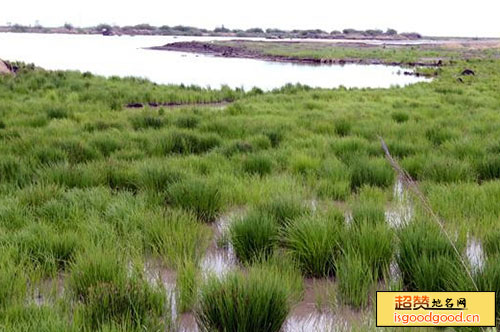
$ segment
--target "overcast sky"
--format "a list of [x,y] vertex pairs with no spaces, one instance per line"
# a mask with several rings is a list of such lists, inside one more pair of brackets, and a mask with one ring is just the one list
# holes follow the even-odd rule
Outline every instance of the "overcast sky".
[[190,25],[210,29],[223,25],[230,28],[272,27],[290,29],[320,28],[328,31],[345,28],[366,29],[376,28],[383,29],[390,27],[402,32],[419,32],[425,35],[446,36],[469,36],[500,37],[500,24],[499,20],[500,0],[420,0],[416,1],[392,0],[346,0],[338,1],[332,0],[288,1],[276,0],[254,0],[250,1],[218,0],[205,1],[183,0],[171,1],[141,0],[17,0],[3,4],[0,13],[0,24],[15,23],[34,25],[36,21],[45,26],[59,26],[67,22],[77,26],[87,26],[108,23],[123,25],[146,23],[154,25]]

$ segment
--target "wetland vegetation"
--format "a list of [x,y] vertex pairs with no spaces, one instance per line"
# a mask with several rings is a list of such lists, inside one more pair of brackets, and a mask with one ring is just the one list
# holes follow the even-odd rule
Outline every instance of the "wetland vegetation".
[[[327,331],[374,330],[374,296],[376,289],[441,291],[474,289],[500,291],[500,203],[500,53],[498,49],[473,50],[457,49],[431,53],[446,61],[432,82],[385,89],[315,89],[291,84],[268,92],[158,85],[137,78],[105,78],[86,73],[42,70],[20,64],[16,75],[0,75],[0,331],[177,331],[187,322],[203,331],[294,331],[292,322],[315,313],[328,313],[337,319],[320,328]],[[402,185],[380,146],[383,137],[392,155],[417,182],[471,270],[474,282],[468,277],[451,245],[420,203]],[[358,49],[362,56],[395,60],[408,57],[426,58],[428,50],[398,48],[388,49]],[[235,263],[218,275],[205,271],[206,256],[222,252],[235,252]],[[472,238],[484,247],[482,266],[465,258]],[[127,104],[152,102],[190,105],[131,108]],[[206,103],[231,102],[219,108]],[[323,57],[323,51],[303,50]],[[467,67],[475,75],[461,75]]]

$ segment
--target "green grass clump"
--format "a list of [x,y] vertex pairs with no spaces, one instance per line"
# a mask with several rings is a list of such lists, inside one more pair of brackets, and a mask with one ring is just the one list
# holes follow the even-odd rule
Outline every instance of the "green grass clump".
[[167,204],[176,207],[182,208],[195,214],[200,221],[207,222],[213,222],[221,212],[223,207],[223,203],[219,189],[213,184],[206,181],[198,180],[186,180],[175,183],[167,190],[166,199]]
[[183,179],[183,174],[179,171],[171,168],[160,161],[156,162],[145,164],[138,169],[137,181],[140,188],[150,192],[157,192],[159,193],[166,192],[171,185]]
[[168,266],[174,267],[180,262],[199,262],[206,250],[210,237],[210,231],[207,226],[198,222],[195,216],[180,210],[169,210],[164,214],[151,214],[144,222],[144,245],[154,253],[160,256]]
[[337,284],[341,302],[357,309],[361,309],[366,307],[370,300],[370,292],[374,286],[374,278],[369,264],[364,260],[360,254],[355,251],[348,251],[337,261]]
[[395,237],[393,232],[386,223],[373,224],[369,222],[365,222],[352,229],[351,227],[348,247],[359,253],[359,254],[363,261],[367,264],[371,271],[372,276],[380,280],[389,269],[390,264],[393,258],[395,249]]
[[221,145],[221,139],[216,134],[197,134],[187,131],[174,131],[162,138],[158,143],[157,150],[162,154],[200,154],[205,153]]
[[25,301],[25,297],[27,285],[27,281],[25,273],[22,266],[14,264],[11,254],[9,255],[7,247],[0,247],[0,314],[4,310],[16,304],[20,304]]
[[333,211],[328,214],[303,217],[288,223],[284,231],[283,238],[284,245],[289,251],[291,255],[297,262],[304,274],[308,276],[319,277],[327,277],[335,274],[336,267],[335,262],[340,253],[341,249],[342,239],[344,232],[343,226],[344,222],[342,214]]
[[71,263],[75,256],[79,246],[79,239],[75,233],[66,231],[61,233],[57,233],[48,227],[40,225],[33,225],[22,231],[9,241],[18,248],[18,254],[20,262],[24,258],[36,268],[41,270],[48,275],[53,275],[58,271],[62,271]]
[[280,195],[265,202],[260,204],[258,207],[259,209],[273,217],[278,223],[278,224],[283,225],[296,219],[302,216],[309,214],[311,210],[303,200],[296,196],[286,194],[284,195]]
[[383,159],[358,158],[351,161],[351,189],[356,190],[364,185],[377,186],[383,188],[388,187],[394,182],[394,173],[387,161]]
[[484,268],[475,276],[476,283],[480,291],[495,291],[496,293],[495,297],[496,311],[496,318],[500,313],[500,272],[499,255],[492,255],[486,260]]
[[278,240],[278,226],[273,218],[266,214],[254,210],[244,217],[231,223],[230,230],[230,241],[239,260],[244,263],[248,263],[261,258],[267,258],[271,256]]
[[337,135],[342,137],[343,136],[347,136],[350,134],[352,126],[351,122],[345,119],[340,119],[336,121],[334,121],[334,130]]
[[273,164],[271,158],[265,155],[248,155],[243,161],[242,168],[243,166],[243,171],[249,174],[254,175],[264,176],[272,172]]
[[498,179],[500,179],[500,156],[491,156],[485,158],[477,163],[477,167],[476,165],[479,180],[484,181]]
[[403,123],[409,120],[409,114],[406,112],[400,111],[396,111],[391,114],[391,118],[396,122],[399,123]]
[[98,329],[105,324],[116,324],[127,330],[131,329],[135,330],[142,329],[160,329],[162,325],[162,316],[165,312],[165,304],[166,300],[163,288],[149,285],[146,281],[140,279],[136,280],[129,280],[124,284],[104,283],[100,283],[90,288],[82,310],[82,314],[85,321],[84,325],[88,326],[94,330]]
[[[399,231],[399,253],[396,258],[402,274],[403,283],[406,289],[412,291],[451,291],[468,290],[470,287],[470,282],[463,266],[452,245],[442,233],[437,225],[426,220],[418,219]],[[455,243],[460,253],[463,246],[460,242]]]
[[154,329],[159,328],[166,310],[166,302],[165,291],[162,286],[149,284],[138,270],[127,271],[126,261],[115,251],[96,249],[91,249],[87,253],[80,255],[72,266],[68,282],[69,290],[79,304],[76,311],[77,320],[81,320],[83,325],[90,329],[95,330],[107,324],[117,324],[127,329],[137,329],[141,327]]
[[360,201],[355,203],[352,209],[352,213],[353,221],[355,225],[362,225],[363,223],[367,223],[373,225],[379,224],[385,222],[385,213],[384,206],[375,202]]
[[115,252],[111,252],[100,249],[91,249],[87,253],[79,255],[71,266],[68,282],[69,289],[77,300],[83,301],[87,301],[90,295],[91,289],[96,287],[101,284],[124,284],[127,272],[124,260]]
[[21,162],[18,158],[7,155],[3,155],[0,160],[0,184],[10,183],[17,184],[21,184],[25,183],[28,178],[28,176],[25,164]]
[[290,298],[289,289],[282,275],[275,271],[262,268],[251,268],[248,273],[236,272],[229,273],[221,279],[211,277],[200,289],[200,299],[195,314],[198,325],[202,331],[214,331],[239,332],[262,331],[276,332],[280,331],[290,310]]
[[146,129],[158,129],[164,126],[165,124],[164,119],[158,116],[156,116],[152,114],[141,114],[130,119],[132,125],[135,130]]
[[197,297],[198,285],[200,281],[199,271],[195,263],[187,260],[177,264],[176,285],[177,291],[176,293],[177,299],[176,303],[178,312],[180,313],[184,313],[190,310],[194,307]]

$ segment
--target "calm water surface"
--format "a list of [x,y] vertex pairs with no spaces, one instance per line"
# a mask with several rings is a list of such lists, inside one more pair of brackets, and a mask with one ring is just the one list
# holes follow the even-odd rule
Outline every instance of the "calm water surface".
[[0,33],[0,58],[7,60],[28,62],[47,69],[89,71],[95,74],[107,76],[131,76],[142,77],[161,84],[181,84],[218,88],[222,85],[227,85],[233,88],[240,87],[247,89],[257,87],[267,90],[280,87],[288,83],[300,83],[314,87],[333,88],[340,86],[366,88],[385,88],[396,85],[402,86],[427,80],[428,79],[397,74],[405,70],[400,67],[376,65],[324,65],[320,66],[272,62],[248,59],[223,58],[179,52],[148,50],[143,47],[157,46],[177,41],[199,40],[204,41],[229,39],[213,37],[131,36],[118,36],[43,34]]

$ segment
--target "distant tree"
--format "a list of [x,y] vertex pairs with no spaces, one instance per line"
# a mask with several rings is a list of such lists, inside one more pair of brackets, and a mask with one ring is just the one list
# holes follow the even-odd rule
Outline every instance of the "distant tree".
[[392,35],[390,36],[396,35],[398,34],[397,30],[389,28],[386,30],[386,34],[388,35]]
[[407,38],[412,39],[421,39],[422,37],[422,35],[418,33],[414,32],[410,32],[412,33],[402,33],[401,35]]
[[96,26],[96,29],[99,31],[110,31],[112,30],[112,26],[108,24],[100,24]]
[[261,34],[264,33],[263,29],[259,28],[249,28],[251,29],[247,29],[246,32],[251,33],[257,33]]
[[27,27],[16,23],[12,27],[12,31],[15,32],[25,32],[27,31]]
[[342,32],[338,30],[334,30],[330,32],[330,35],[338,35],[342,34]]
[[266,33],[271,34],[284,34],[287,32],[284,30],[273,28],[268,28],[267,30],[266,28]]
[[220,26],[222,27],[216,27],[214,30],[214,32],[219,33],[227,33],[231,31],[231,30],[224,27],[224,25]]
[[378,29],[369,29],[364,31],[364,34],[370,36],[378,36],[383,34],[383,31]]
[[361,32],[355,29],[349,28],[347,29],[343,29],[343,34],[356,34]]
[[146,30],[153,31],[157,29],[156,27],[152,26],[149,24],[143,23],[145,24],[139,24],[134,26],[135,29],[144,30]]
[[68,30],[72,30],[74,29],[73,25],[69,23],[65,23],[64,26],[64,28]]

